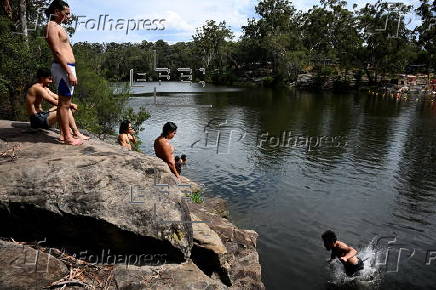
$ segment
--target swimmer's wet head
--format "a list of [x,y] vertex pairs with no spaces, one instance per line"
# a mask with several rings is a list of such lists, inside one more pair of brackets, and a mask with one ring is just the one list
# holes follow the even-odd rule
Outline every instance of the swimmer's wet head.
[[331,256],[329,262],[333,261],[337,258],[343,264],[345,272],[347,276],[353,276],[359,274],[357,273],[365,267],[361,259],[356,256],[359,253],[354,248],[341,241],[338,241],[335,233],[331,230],[327,230],[322,234],[322,238],[324,243],[324,247],[329,251],[331,251]]
[[322,237],[324,243],[324,247],[325,247],[327,251],[331,251],[333,248],[337,240],[336,234],[332,231],[330,230],[328,230],[324,232],[321,237]]

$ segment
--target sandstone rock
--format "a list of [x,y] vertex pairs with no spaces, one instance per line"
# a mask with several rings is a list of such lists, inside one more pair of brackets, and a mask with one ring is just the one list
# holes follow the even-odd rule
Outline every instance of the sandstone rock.
[[41,289],[50,285],[54,281],[58,280],[65,276],[68,272],[67,268],[63,263],[52,256],[34,249],[28,246],[21,245],[14,243],[10,243],[0,240],[0,289]]
[[[124,252],[132,248],[134,252],[145,248],[147,252],[163,251],[168,254],[168,260],[179,262],[188,259],[192,246],[192,228],[190,224],[174,224],[166,221],[185,221],[190,219],[187,206],[176,186],[168,185],[155,186],[155,184],[167,183],[173,179],[166,165],[157,158],[146,156],[137,152],[125,151],[122,147],[110,145],[96,140],[91,140],[79,147],[67,146],[49,142],[56,138],[52,133],[47,134],[45,140],[42,133],[26,135],[20,127],[15,130],[13,122],[4,135],[6,124],[0,124],[0,135],[11,147],[19,142],[21,148],[15,162],[3,163],[0,167],[0,216],[3,221],[0,234],[24,239],[39,240],[47,239],[48,244],[57,243],[71,248],[91,251],[103,248]],[[160,180],[156,180],[155,171],[161,176]],[[90,243],[96,247],[87,248]],[[16,225],[21,223],[22,227],[17,228]],[[37,136],[35,143],[33,136]],[[64,244],[71,241],[71,245]]]
[[[199,222],[201,223],[193,223],[193,235],[194,243],[201,247],[208,249],[212,251],[217,254],[223,254],[227,253],[227,249],[222,243],[221,239],[215,231],[211,230],[209,226],[205,223]],[[191,217],[192,221],[202,221],[197,217],[191,213]]]
[[134,270],[127,271],[123,268],[118,266],[114,271],[114,278],[117,282],[119,289],[154,289],[158,290],[163,289],[189,290],[204,289],[228,289],[223,284],[205,275],[196,265],[191,262],[186,262],[188,263],[165,265],[158,267],[140,267]]
[[[183,186],[179,186],[165,163],[159,159],[126,149],[94,138],[77,147],[58,144],[56,134],[49,130],[31,130],[28,123],[5,121],[0,121],[0,155],[0,176],[0,237],[12,237],[18,241],[36,242],[43,241],[46,248],[60,249],[78,260],[77,265],[93,263],[98,275],[103,275],[102,281],[110,278],[107,273],[109,266],[113,267],[113,278],[116,283],[107,285],[109,290],[117,284],[123,286],[119,289],[160,289],[164,288],[189,289],[222,289],[229,287],[236,289],[263,289],[260,266],[256,246],[257,234],[253,231],[240,230],[227,220],[228,211],[222,199],[208,199],[202,204],[195,204],[186,200]],[[33,285],[39,281],[39,277],[29,276],[18,283]],[[59,278],[65,269],[60,263],[58,275],[44,278],[44,283]],[[8,285],[12,272],[0,276],[0,284]],[[201,190],[198,185],[184,178],[183,183],[190,186],[191,191]],[[194,220],[208,220],[208,224],[191,223],[191,215]],[[149,258],[131,261],[130,256]],[[7,261],[0,260],[0,268],[7,265]]]
[[[261,267],[259,261],[259,257],[256,251],[256,240],[258,235],[255,231],[249,230],[241,230],[236,227],[226,219],[221,218],[219,214],[213,210],[214,203],[210,203],[208,208],[207,198],[205,204],[196,204],[188,203],[192,215],[204,221],[208,221],[207,225],[212,230],[217,233],[226,248],[226,253],[207,251],[209,249],[198,249],[198,244],[194,242],[193,256],[196,253],[194,261],[203,271],[207,273],[214,269],[212,275],[220,276],[220,279],[233,289],[265,289],[261,279]],[[208,261],[204,261],[204,257],[208,257]]]

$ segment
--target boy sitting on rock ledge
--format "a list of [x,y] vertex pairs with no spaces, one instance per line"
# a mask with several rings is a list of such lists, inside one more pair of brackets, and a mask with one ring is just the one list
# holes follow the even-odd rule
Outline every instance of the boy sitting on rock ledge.
[[[37,128],[48,129],[58,121],[56,109],[58,105],[58,95],[54,94],[47,86],[52,83],[51,70],[43,68],[37,71],[37,82],[28,89],[26,97],[26,109],[30,119],[31,127],[37,129]],[[83,141],[90,138],[80,133],[76,125],[72,112],[77,110],[77,105],[72,103],[69,118],[69,126],[72,130],[76,141],[69,145],[79,145],[83,143]],[[45,100],[54,106],[49,111],[43,111],[42,106],[42,101]],[[62,131],[61,133],[60,141],[64,143]]]

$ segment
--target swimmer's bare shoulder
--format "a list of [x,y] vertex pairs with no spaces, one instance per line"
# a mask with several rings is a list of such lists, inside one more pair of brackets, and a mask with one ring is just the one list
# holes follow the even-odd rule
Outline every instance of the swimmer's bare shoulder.
[[337,241],[337,243],[338,247],[344,250],[347,250],[349,248],[347,244],[341,241]]

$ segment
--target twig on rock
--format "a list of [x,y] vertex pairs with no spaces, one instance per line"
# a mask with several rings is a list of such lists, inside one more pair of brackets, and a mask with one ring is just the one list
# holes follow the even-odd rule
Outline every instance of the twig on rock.
[[10,158],[11,160],[9,161],[15,161],[17,159],[17,155],[16,152],[20,150],[21,146],[21,144],[17,144],[17,145],[12,146],[12,148],[10,148],[5,151],[0,153],[0,157],[6,158]]

